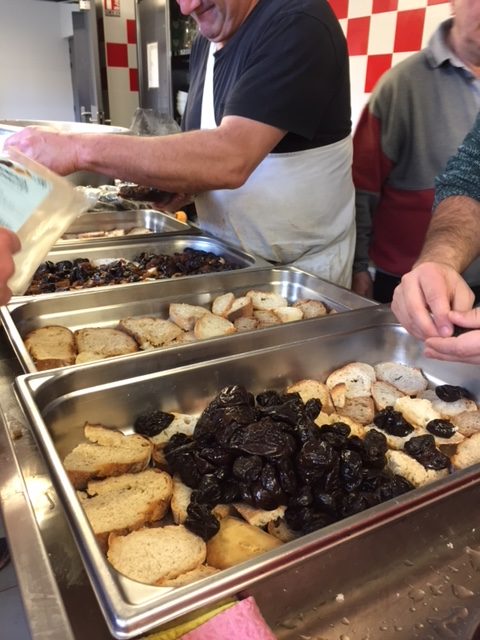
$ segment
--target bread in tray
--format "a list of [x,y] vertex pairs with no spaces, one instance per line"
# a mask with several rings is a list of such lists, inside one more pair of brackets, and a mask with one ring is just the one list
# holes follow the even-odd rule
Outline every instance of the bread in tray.
[[[215,452],[211,439],[194,432],[199,418],[188,414],[155,411],[135,421],[136,428],[161,429],[148,438],[138,435],[128,436],[100,425],[87,425],[85,435],[89,442],[78,446],[65,459],[65,467],[76,488],[87,488],[79,497],[99,541],[113,566],[125,576],[149,584],[172,587],[182,586],[209,576],[273,549],[302,535],[302,531],[291,518],[287,501],[271,509],[259,508],[248,502],[249,489],[259,491],[258,477],[243,487],[241,500],[232,498],[230,504],[206,502],[207,511],[217,520],[218,532],[205,535],[204,520],[192,520],[192,513],[203,503],[199,498],[199,484],[186,485],[199,456],[201,469],[197,482],[214,472],[223,452]],[[411,487],[420,487],[445,477],[452,471],[480,462],[480,413],[473,399],[434,402],[440,395],[425,392],[417,369],[403,365],[396,370],[401,372],[401,386],[417,384],[418,397],[410,397],[388,382],[376,378],[376,368],[361,362],[352,362],[331,372],[324,382],[308,379],[300,380],[284,389],[287,394],[298,394],[305,404],[314,402],[317,413],[314,424],[335,437],[349,428],[347,454],[342,463],[347,465],[362,441],[373,443],[369,455],[381,452],[383,467],[374,466],[365,469],[368,487],[363,492],[375,491],[376,473],[402,477]],[[166,445],[176,438],[175,447],[187,447],[180,455],[189,469],[186,480],[169,468],[170,454]],[[403,435],[390,434],[385,423],[376,419],[386,413],[408,420],[410,432]],[[411,444],[426,438],[431,444],[432,457],[422,458]],[[432,422],[447,422],[447,431],[433,434],[429,431]],[[304,500],[308,510],[315,505],[302,489],[301,502],[293,503],[299,508]],[[333,521],[324,517],[329,506],[325,513],[320,506],[320,527]],[[232,458],[246,454],[237,452],[238,441],[229,453]],[[218,407],[206,413],[207,425]],[[341,489],[351,493],[353,500],[359,488]],[[286,394],[281,402],[299,402]],[[463,424],[468,437],[461,432],[455,421]],[[161,465],[163,472],[150,468],[152,463]],[[148,443],[152,458],[146,454],[144,441]],[[272,482],[271,467],[264,481]],[[311,499],[324,501],[323,488],[320,495]],[[236,476],[232,465],[230,481]],[[454,416],[448,420],[455,402]],[[435,468],[439,460],[444,468]],[[297,469],[297,480],[303,474]],[[366,499],[364,509],[371,503]],[[382,450],[382,436],[386,446]],[[392,369],[384,366],[380,371]]]
[[169,345],[185,333],[183,329],[169,320],[162,319],[157,317],[128,317],[120,320],[118,327],[133,338],[142,350],[146,350]]
[[67,327],[55,325],[50,325],[32,330],[24,337],[24,343],[37,369],[41,371],[57,367],[61,367],[75,364],[76,348],[74,334]]
[[136,341],[129,335],[123,331],[117,329],[109,328],[94,327],[79,329],[74,332],[77,353],[80,354],[83,352],[96,353],[103,357],[109,357],[128,354],[138,351],[138,346]]

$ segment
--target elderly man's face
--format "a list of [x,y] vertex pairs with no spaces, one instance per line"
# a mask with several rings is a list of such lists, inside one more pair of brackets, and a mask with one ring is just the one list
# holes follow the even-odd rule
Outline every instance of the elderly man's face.
[[480,0],[451,0],[454,22],[453,31],[456,45],[464,60],[475,66],[480,66]]
[[202,35],[214,42],[225,44],[235,33],[259,0],[176,0],[179,6],[181,11],[184,15],[190,15],[196,22]]

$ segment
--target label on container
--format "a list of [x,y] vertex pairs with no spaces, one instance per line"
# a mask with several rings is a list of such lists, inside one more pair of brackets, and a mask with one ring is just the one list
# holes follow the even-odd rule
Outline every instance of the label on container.
[[16,233],[52,190],[53,186],[50,182],[26,169],[22,165],[0,156],[0,226],[8,228]]

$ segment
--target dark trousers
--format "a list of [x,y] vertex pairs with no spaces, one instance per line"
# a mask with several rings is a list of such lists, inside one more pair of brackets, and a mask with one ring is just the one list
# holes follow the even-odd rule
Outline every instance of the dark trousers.
[[[386,273],[376,270],[373,289],[373,297],[377,302],[384,303],[389,303],[392,301],[394,289],[400,282],[401,278]],[[475,306],[480,305],[480,285],[470,286],[475,295]]]

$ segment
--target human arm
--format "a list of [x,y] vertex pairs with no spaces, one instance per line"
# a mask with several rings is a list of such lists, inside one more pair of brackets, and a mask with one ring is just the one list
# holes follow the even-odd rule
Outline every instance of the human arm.
[[464,312],[471,308],[474,298],[468,286],[459,274],[480,254],[480,117],[478,117],[472,130],[467,136],[455,155],[448,161],[446,171],[436,179],[435,209],[421,254],[412,271],[404,276],[401,283],[394,293],[392,308],[397,317],[411,333],[422,339],[432,337],[451,337],[453,330],[453,324],[449,315],[450,310]]
[[8,286],[8,281],[14,272],[14,266],[13,255],[20,250],[20,242],[17,235],[5,228],[0,228],[0,304],[2,305],[7,303],[11,296],[11,291]]
[[117,178],[159,188],[174,193],[194,193],[214,189],[232,189],[242,185],[254,169],[284,136],[284,132],[272,126],[237,116],[226,116],[217,129],[202,130],[157,137],[146,137],[102,134],[72,134],[28,127],[8,138],[4,147],[16,147],[22,152],[60,174],[65,175],[80,170],[94,171]]

